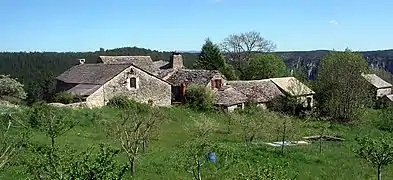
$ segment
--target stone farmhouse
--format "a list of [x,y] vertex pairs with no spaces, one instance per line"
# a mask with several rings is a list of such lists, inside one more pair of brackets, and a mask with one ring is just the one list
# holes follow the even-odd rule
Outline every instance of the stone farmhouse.
[[[159,106],[171,106],[171,85],[167,82],[158,77],[150,72],[150,66],[145,66],[142,68],[131,63],[109,63],[104,60],[113,58],[100,57],[105,63],[91,64],[85,64],[83,59],[80,64],[72,67],[60,75],[56,78],[57,82],[56,91],[58,92],[65,91],[82,97],[84,101],[82,106],[91,107],[99,107],[104,106],[113,96],[123,95],[136,100],[136,101],[148,103]],[[119,57],[118,60],[122,60],[126,57]]]
[[313,107],[314,96],[315,92],[299,81],[293,77],[285,77],[281,78],[274,78],[258,80],[244,81],[227,81],[225,86],[221,89],[216,92],[215,100],[215,104],[222,107],[228,111],[232,111],[237,108],[244,108],[248,102],[253,102],[264,108],[268,108],[269,103],[274,99],[286,96],[292,96],[298,98],[298,103],[303,105],[303,107]]
[[267,104],[275,98],[289,95],[298,97],[300,102],[306,106],[312,106],[314,92],[295,78],[291,77],[246,81],[227,81],[223,75],[216,70],[188,69],[184,68],[182,55],[174,52],[168,61],[157,61],[153,62],[150,56],[101,56],[97,58],[97,63],[93,64],[85,64],[84,60],[80,60],[80,64],[72,67],[57,77],[57,92],[65,91],[83,97],[83,106],[90,107],[100,107],[105,105],[112,97],[120,95],[126,96],[139,102],[149,103],[159,106],[167,106],[183,102],[187,88],[192,85],[202,86],[212,90],[215,96],[214,101],[215,105],[219,106],[231,111],[237,108],[244,108],[247,102],[255,102],[262,107],[267,108]]

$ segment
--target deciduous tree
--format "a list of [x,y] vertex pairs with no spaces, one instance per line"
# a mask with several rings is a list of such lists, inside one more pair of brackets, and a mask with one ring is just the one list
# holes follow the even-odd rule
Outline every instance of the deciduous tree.
[[193,177],[194,180],[202,180],[202,168],[204,164],[208,162],[207,156],[208,152],[212,150],[213,143],[209,139],[210,136],[217,127],[217,125],[214,120],[204,115],[198,116],[200,117],[193,118],[194,123],[190,123],[190,125],[186,127],[186,130],[192,133],[192,139],[183,145],[183,149],[182,154],[184,155],[180,161],[180,165],[184,168],[186,172],[190,173]]
[[226,55],[232,62],[237,70],[243,74],[244,69],[247,64],[246,62],[253,53],[258,52],[270,52],[274,50],[276,46],[273,42],[262,37],[260,33],[255,31],[251,31],[249,32],[237,34],[233,34],[225,38],[221,44],[222,49]]
[[326,56],[324,57],[319,66],[317,77],[316,86],[318,104],[321,105],[320,109],[324,110],[324,114],[331,116],[334,120],[341,121],[353,121],[358,119],[363,111],[365,105],[370,102],[370,96],[369,85],[362,76],[361,74],[368,72],[368,63],[360,54],[347,50],[343,52],[331,52]]
[[257,55],[253,55],[249,60],[249,62],[245,69],[245,73],[243,75],[242,79],[251,80],[256,80],[263,79],[280,77],[285,76],[286,72],[286,66],[281,58],[275,55],[270,54],[264,55],[259,54]]
[[130,172],[131,176],[135,176],[135,163],[136,159],[145,146],[154,132],[155,133],[160,124],[163,120],[163,116],[159,109],[154,108],[150,109],[147,113],[143,113],[135,111],[135,109],[128,108],[122,110],[120,117],[121,117],[121,122],[116,126],[115,131],[116,135],[120,142],[122,148],[128,157],[130,165]]
[[356,153],[358,157],[360,157],[364,159],[375,167],[377,168],[378,178],[378,180],[381,180],[381,173],[383,166],[393,164],[393,140],[391,137],[385,136],[386,137],[381,137],[378,139],[372,139],[367,137],[359,138],[361,137],[356,138],[356,142],[357,141],[359,146],[358,149],[355,149],[355,153]]
[[8,75],[0,75],[0,98],[4,96],[8,96],[21,99],[25,99],[27,96],[23,88],[23,85],[15,79],[12,78]]

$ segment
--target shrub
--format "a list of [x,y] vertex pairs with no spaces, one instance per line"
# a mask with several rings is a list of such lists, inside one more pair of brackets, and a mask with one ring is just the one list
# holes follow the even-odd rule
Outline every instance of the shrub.
[[116,96],[109,100],[109,101],[107,104],[108,106],[117,108],[122,109],[135,109],[137,113],[138,112],[146,112],[149,110],[150,106],[147,104],[143,104],[139,103],[134,100],[127,98],[129,97],[123,96]]
[[53,99],[53,102],[56,102],[65,104],[69,104],[73,103],[80,102],[82,101],[82,97],[75,95],[72,94],[67,92],[59,92],[61,93],[57,93]]
[[186,92],[185,101],[185,105],[194,110],[201,111],[208,111],[213,109],[213,96],[211,91],[206,88],[202,86],[195,86],[191,85],[187,90]]
[[389,132],[393,132],[393,107],[389,106],[388,106],[383,109],[382,108],[382,113],[380,115],[379,120],[377,125],[379,129],[385,131]]

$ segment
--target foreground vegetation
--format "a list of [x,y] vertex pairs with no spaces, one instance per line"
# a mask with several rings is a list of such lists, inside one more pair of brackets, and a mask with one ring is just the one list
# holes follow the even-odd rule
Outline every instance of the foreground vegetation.
[[[359,148],[356,140],[357,136],[375,138],[383,134],[392,137],[390,133],[380,130],[381,123],[379,119],[381,112],[376,110],[369,110],[364,113],[360,121],[354,125],[349,126],[336,123],[331,123],[323,133],[343,138],[346,141],[323,141],[321,148],[318,141],[310,145],[286,146],[283,154],[281,147],[272,147],[264,144],[264,142],[280,141],[283,137],[283,125],[285,121],[285,140],[301,140],[302,136],[318,135],[321,131],[321,123],[310,118],[299,119],[268,112],[263,112],[252,109],[230,115],[224,113],[210,112],[199,113],[182,107],[156,109],[148,106],[133,103],[131,107],[105,107],[101,109],[82,109],[78,110],[64,109],[57,109],[52,119],[67,119],[66,123],[56,123],[49,121],[62,131],[56,134],[48,130],[50,126],[41,122],[34,121],[31,108],[24,108],[3,110],[1,122],[3,130],[8,128],[10,111],[13,111],[9,134],[1,137],[2,145],[12,142],[17,142],[21,145],[16,147],[11,158],[0,171],[0,179],[22,179],[31,178],[36,179],[37,168],[41,170],[40,174],[51,173],[55,169],[61,172],[60,166],[64,169],[63,175],[65,179],[67,173],[80,175],[84,173],[92,179],[92,174],[103,179],[119,177],[123,179],[130,179],[129,154],[125,152],[121,145],[121,141],[115,130],[124,119],[124,113],[135,115],[140,119],[153,111],[160,116],[153,117],[162,121],[156,124],[158,128],[151,132],[148,143],[135,155],[135,171],[134,178],[139,179],[194,179],[196,166],[195,162],[201,162],[199,173],[202,179],[347,179],[372,179],[377,177],[377,169],[366,161],[356,156],[354,150]],[[54,138],[56,155],[59,160],[54,169],[48,168],[43,168],[49,161],[43,152],[49,152],[53,143],[51,134]],[[393,178],[393,170],[392,165],[383,166],[382,176],[385,180]],[[217,163],[212,163],[205,160],[207,152],[215,152]],[[69,171],[70,167],[74,167],[74,171]],[[104,171],[108,174],[97,174]]]

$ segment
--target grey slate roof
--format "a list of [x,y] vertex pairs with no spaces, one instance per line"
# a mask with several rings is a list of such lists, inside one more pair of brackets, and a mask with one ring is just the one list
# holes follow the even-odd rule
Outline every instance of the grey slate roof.
[[131,66],[132,65],[126,64],[81,64],[72,67],[57,77],[56,79],[62,81],[66,83],[77,84],[93,84],[100,85],[104,84],[108,81],[127,68]]
[[304,84],[294,77],[282,77],[280,78],[270,78],[271,81],[280,88],[287,93],[293,96],[298,96],[315,94],[316,93]]
[[385,81],[381,78],[375,74],[362,74],[363,77],[370,83],[375,87],[378,88],[383,88],[392,87],[392,84],[389,83]]
[[276,85],[269,80],[253,80],[249,81],[227,81],[227,85],[229,85],[235,89],[236,90],[247,96],[251,101],[257,102],[259,103],[268,102],[279,96],[284,96],[284,95]]
[[247,102],[248,99],[247,96],[241,93],[233,88],[229,86],[224,86],[223,88],[217,91],[216,92],[214,96],[214,104],[221,105],[229,106],[242,103]]
[[160,60],[159,61],[155,61],[153,62],[154,66],[158,69],[168,69],[169,62],[168,61]]
[[67,91],[67,92],[78,95],[83,96],[88,96],[90,95],[100,88],[103,85],[87,84],[79,84],[68,90]]
[[100,59],[102,63],[107,64],[131,64],[150,73],[155,74],[158,70],[158,69],[154,64],[150,56],[99,56],[99,60]]
[[176,85],[180,85],[180,83],[185,82],[191,85],[199,85],[206,86],[210,81],[216,74],[219,74],[219,72],[215,70],[198,70],[184,69],[180,69],[168,77],[167,81],[173,85],[178,86]]

